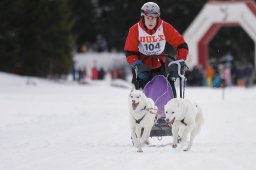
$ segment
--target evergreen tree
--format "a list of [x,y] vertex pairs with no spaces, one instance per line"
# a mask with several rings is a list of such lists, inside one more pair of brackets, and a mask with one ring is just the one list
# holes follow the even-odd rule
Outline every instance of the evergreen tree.
[[2,0],[1,3],[1,7],[9,3],[9,7],[4,17],[2,14],[1,18],[9,17],[2,29],[4,30],[2,37],[6,38],[0,41],[1,44],[5,44],[4,50],[0,52],[1,60],[4,60],[4,65],[0,64],[0,69],[4,71],[28,75],[44,76],[59,74],[64,74],[68,73],[72,65],[72,57],[71,53],[73,48],[73,36],[71,33],[73,23],[68,5],[68,0],[55,1],[51,0],[51,1],[40,0],[36,1],[32,0],[22,0],[24,1],[15,0],[10,3],[6,0]]
[[97,31],[96,26],[97,28],[97,23],[96,25],[97,19],[97,14],[95,6],[92,2],[91,0],[70,0],[70,7],[72,11],[72,13],[74,17],[75,23],[73,28],[73,32],[76,36],[76,44],[79,50],[80,47],[86,44],[89,44],[96,41]]
[[16,68],[20,66],[20,62],[18,57],[17,57],[19,53],[19,47],[17,35],[17,31],[18,27],[17,22],[18,18],[21,14],[21,10],[19,7],[19,3],[20,2],[16,1],[0,0],[0,18],[1,22],[0,27],[0,71],[15,72],[15,68]]
[[137,22],[140,18],[140,9],[143,3],[144,2],[138,1],[134,1],[132,2],[128,0],[110,0],[108,1],[102,0],[97,1],[99,2],[98,6],[99,6],[101,12],[99,17],[98,22],[101,26],[99,28],[99,33],[103,34],[107,40],[108,44],[110,50],[114,49],[118,51],[122,51],[125,42],[126,36],[128,32],[130,27]]

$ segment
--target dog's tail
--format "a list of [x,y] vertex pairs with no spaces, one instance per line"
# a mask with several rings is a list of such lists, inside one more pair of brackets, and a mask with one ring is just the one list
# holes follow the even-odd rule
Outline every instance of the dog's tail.
[[197,134],[200,130],[204,122],[204,117],[203,116],[202,109],[197,105],[198,112],[196,116],[196,127],[197,125],[196,130],[196,132]]

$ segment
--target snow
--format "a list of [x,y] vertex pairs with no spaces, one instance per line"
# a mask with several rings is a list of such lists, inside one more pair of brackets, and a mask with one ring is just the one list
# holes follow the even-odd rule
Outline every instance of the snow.
[[104,169],[117,170],[154,170],[158,169],[183,170],[214,170],[219,169],[250,170],[255,168],[256,148],[256,115],[255,108],[256,88],[227,88],[224,92],[224,99],[222,99],[222,89],[202,88],[186,88],[186,97],[196,101],[204,110],[205,123],[192,148],[190,152],[185,152],[171,148],[172,137],[165,137],[160,141],[154,137],[150,139],[151,145],[143,147],[144,153],[137,153],[135,148],[131,144],[128,120],[128,107],[127,100],[129,92],[129,86],[112,86],[110,81],[97,81],[84,85],[69,82],[62,83],[31,77],[23,77],[0,72],[0,170],[100,170]]

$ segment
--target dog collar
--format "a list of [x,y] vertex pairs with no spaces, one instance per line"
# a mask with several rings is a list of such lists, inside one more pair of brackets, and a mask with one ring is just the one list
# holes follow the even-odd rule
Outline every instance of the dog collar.
[[141,111],[146,110],[146,104],[145,106],[142,110],[141,108]]

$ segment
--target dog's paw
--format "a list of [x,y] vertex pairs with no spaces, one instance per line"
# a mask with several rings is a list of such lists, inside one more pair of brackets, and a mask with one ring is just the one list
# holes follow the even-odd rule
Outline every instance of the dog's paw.
[[190,150],[192,148],[188,147],[182,150],[185,151],[185,152]]
[[150,144],[149,141],[145,141],[144,144],[149,145]]
[[140,148],[136,151],[138,152],[142,152],[144,151]]
[[182,150],[184,151],[189,151],[191,149],[191,145],[188,145],[187,147]]

